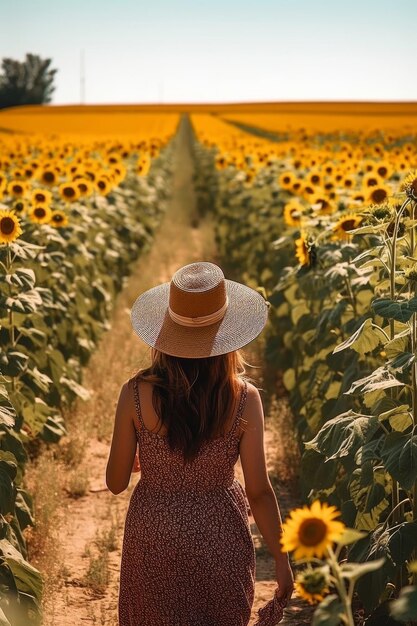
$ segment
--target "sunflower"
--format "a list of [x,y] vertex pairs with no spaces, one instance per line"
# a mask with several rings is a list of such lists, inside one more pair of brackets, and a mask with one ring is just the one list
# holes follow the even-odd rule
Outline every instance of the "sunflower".
[[63,211],[59,210],[54,210],[51,215],[50,222],[51,226],[56,227],[54,228],[64,227],[68,225],[68,219],[66,215]]
[[[148,155],[143,155],[138,162],[137,166],[136,171],[139,176],[145,176],[147,175],[150,168],[151,162],[151,161]],[[216,168],[219,169],[225,169],[227,166],[227,164],[222,166],[220,168],[216,162]]]
[[44,224],[49,223],[52,213],[51,209],[44,205],[36,206],[29,211],[29,216],[32,221],[37,223]]
[[334,239],[349,240],[349,232],[359,227],[363,220],[361,216],[354,214],[344,214],[333,227],[334,235]]
[[303,195],[305,198],[309,200],[311,196],[315,194],[317,190],[311,183],[305,182],[301,187],[299,193]]
[[256,170],[252,169],[247,169],[245,170],[244,171],[244,176],[243,183],[244,187],[249,188],[251,187],[254,180],[256,176]]
[[352,189],[355,185],[355,178],[353,174],[348,174],[344,176],[342,183],[344,187],[348,189]]
[[390,165],[388,161],[382,161],[378,163],[376,163],[375,171],[381,178],[385,179],[389,179],[392,174],[393,170],[392,166]]
[[295,240],[295,255],[299,262],[302,266],[306,266],[310,264],[309,248],[306,237],[302,234],[301,237]]
[[330,573],[328,565],[314,568],[308,565],[305,569],[297,574],[294,587],[300,597],[308,601],[312,605],[321,602],[329,592],[330,580]]
[[39,178],[42,183],[48,186],[52,186],[56,184],[58,179],[58,175],[55,168],[49,167],[42,167],[37,174]]
[[408,197],[417,200],[417,170],[414,170],[409,173],[403,181],[401,185],[401,191],[405,191]]
[[16,214],[21,214],[27,211],[27,202],[23,199],[18,199],[13,205],[13,210],[14,210]]
[[316,186],[320,186],[322,182],[322,175],[320,171],[318,170],[311,170],[307,177],[307,180],[311,185]]
[[335,207],[330,201],[328,194],[324,193],[323,194],[323,190],[317,190],[315,193],[309,196],[309,202],[311,203],[313,210],[317,212],[320,215],[326,215],[331,214],[335,211]]
[[31,199],[33,204],[40,205],[49,205],[52,200],[52,193],[48,190],[43,189],[39,188],[35,188],[31,193]]
[[15,179],[23,179],[25,178],[25,174],[23,169],[17,168],[10,172],[10,176]]
[[293,173],[289,171],[280,174],[278,181],[279,186],[284,189],[291,189],[293,184],[295,181],[295,177]]
[[107,176],[102,175],[102,176],[95,181],[95,187],[99,194],[104,196],[108,194],[110,191],[112,186]]
[[299,179],[295,179],[292,185],[290,190],[294,192],[294,193],[298,193],[302,187],[303,183],[302,180]]
[[366,189],[380,185],[383,181],[383,180],[379,175],[374,172],[371,172],[364,175],[362,183],[362,184],[365,190]]
[[94,190],[94,188],[92,182],[84,178],[77,178],[77,179],[73,181],[75,186],[77,187],[80,194],[80,196],[88,196],[92,194]]
[[7,191],[9,195],[17,198],[21,198],[25,196],[28,190],[28,184],[21,180],[13,180],[8,183],[7,187]]
[[310,508],[306,506],[291,511],[289,518],[283,523],[282,528],[283,533],[281,538],[282,552],[294,551],[294,559],[300,559],[304,558],[310,559],[316,556],[319,558],[325,555],[327,548],[335,541],[339,539],[345,530],[345,526],[342,522],[333,520],[340,515],[336,508],[316,500],[312,504]]
[[284,219],[286,224],[290,226],[299,226],[301,222],[301,216],[304,208],[302,204],[296,200],[292,200],[286,204],[284,208]]
[[373,204],[381,204],[387,201],[390,193],[390,189],[386,185],[380,184],[371,189],[367,197],[367,201]]
[[59,187],[59,192],[62,199],[67,202],[73,202],[78,200],[80,196],[80,192],[77,186],[74,182],[68,182],[62,183]]
[[23,232],[20,226],[20,223],[14,211],[7,209],[4,210],[0,209],[0,244],[4,244],[12,242],[20,236]]

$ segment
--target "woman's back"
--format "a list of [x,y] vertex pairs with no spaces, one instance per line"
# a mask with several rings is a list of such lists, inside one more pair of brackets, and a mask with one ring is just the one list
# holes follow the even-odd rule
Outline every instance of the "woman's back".
[[254,593],[255,567],[255,553],[248,519],[247,502],[243,486],[234,478],[234,466],[239,456],[239,442],[242,435],[241,420],[247,397],[247,383],[243,384],[238,398],[237,407],[224,434],[205,442],[192,462],[184,465],[181,452],[171,451],[163,428],[158,432],[158,417],[152,408],[152,386],[133,379],[128,383],[132,385],[135,404],[135,426],[138,442],[142,476],[132,494],[126,518],[122,556],[119,607],[119,625],[145,624],[151,626],[246,626],[249,622]]

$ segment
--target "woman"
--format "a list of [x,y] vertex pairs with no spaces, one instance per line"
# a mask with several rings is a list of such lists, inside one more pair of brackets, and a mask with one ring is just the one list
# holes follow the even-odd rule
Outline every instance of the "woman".
[[[266,469],[263,441],[264,418],[259,391],[245,378],[244,361],[239,349],[259,335],[267,320],[268,303],[257,292],[239,283],[226,279],[217,264],[198,262],[179,268],[170,282],[154,287],[139,296],[132,307],[131,318],[133,329],[152,349],[152,365],[123,384],[117,407],[113,436],[106,474],[107,487],[116,495],[128,487],[138,443],[142,478],[134,488],[126,516],[121,562],[119,597],[119,626],[248,626],[254,597],[255,575],[255,552],[249,525],[247,501],[259,529],[276,561],[277,589],[273,599],[259,611],[259,626],[275,626],[293,591],[293,577],[287,554],[281,552],[279,542],[281,519],[276,499]],[[234,466],[240,454],[246,489],[234,478]]]

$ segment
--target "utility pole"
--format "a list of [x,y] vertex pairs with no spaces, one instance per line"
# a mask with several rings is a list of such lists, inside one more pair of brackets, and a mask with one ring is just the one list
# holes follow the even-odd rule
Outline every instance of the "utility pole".
[[80,102],[81,104],[85,104],[85,53],[84,49],[81,49],[80,54]]

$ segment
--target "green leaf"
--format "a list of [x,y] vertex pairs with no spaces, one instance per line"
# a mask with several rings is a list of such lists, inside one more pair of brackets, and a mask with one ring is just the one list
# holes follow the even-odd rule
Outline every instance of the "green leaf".
[[411,490],[417,478],[417,434],[409,434],[397,432],[391,432],[386,437],[381,453],[382,460],[386,469],[394,479],[398,481],[399,485],[404,489]]
[[345,563],[341,566],[342,574],[343,577],[349,580],[354,581],[358,580],[359,578],[368,573],[377,570],[382,567],[385,561],[384,556],[382,558],[364,563],[353,563],[349,562]]
[[405,351],[409,340],[411,330],[408,328],[395,335],[393,339],[389,341],[384,345],[384,349],[386,353],[388,358],[394,358]]
[[39,603],[41,600],[43,584],[40,572],[26,561],[21,554],[6,538],[0,541],[0,552],[10,569],[12,573],[17,588],[19,592],[28,594],[36,598]]
[[314,439],[304,444],[307,449],[312,449],[326,456],[326,461],[354,454],[367,438],[373,435],[379,427],[377,416],[362,415],[350,410],[335,417],[324,424]]
[[399,597],[390,603],[390,613],[395,619],[400,621],[417,620],[417,586],[406,586],[401,589]]
[[333,353],[339,352],[347,348],[351,348],[360,354],[363,355],[375,349],[378,345],[386,340],[386,336],[382,329],[380,328],[372,322],[372,318],[367,318],[360,327],[356,330],[354,334],[342,343],[335,347]]
[[336,595],[332,594],[327,596],[318,606],[313,616],[312,626],[340,626],[342,618],[344,614],[342,603]]
[[409,352],[406,352],[399,354],[395,357],[387,362],[386,364],[389,369],[395,371],[403,372],[410,367],[410,366],[415,360],[415,355]]
[[79,397],[84,400],[89,400],[91,396],[91,392],[87,389],[75,381],[64,376],[61,376],[60,383],[67,386],[73,393]]
[[13,427],[15,423],[16,412],[10,401],[6,388],[2,385],[0,385],[0,425],[2,424],[8,427]]
[[412,425],[413,421],[409,405],[405,404],[406,405],[401,405],[379,414],[378,418],[380,421],[389,420],[390,425],[394,430],[402,432]]
[[367,393],[397,386],[403,386],[403,383],[399,381],[387,370],[385,366],[382,366],[378,368],[368,376],[353,382],[349,390],[343,393],[348,394]]
[[21,412],[25,423],[30,429],[30,433],[33,437],[40,433],[49,416],[55,411],[50,407],[40,398],[36,396],[34,403],[26,404],[22,407]]
[[350,528],[346,528],[343,533],[341,537],[338,539],[336,543],[343,546],[352,544],[361,539],[367,536],[367,533],[365,532]]
[[40,294],[38,289],[34,289],[29,291],[21,293],[13,297],[11,296],[7,297],[5,301],[5,306],[8,310],[23,313],[32,313],[38,310],[38,308],[42,306],[43,302]]
[[35,274],[33,270],[29,268],[18,268],[15,272],[10,274],[6,274],[4,278],[6,283],[17,286],[19,287],[20,291],[27,291],[33,289],[35,284],[36,280]]
[[374,300],[371,306],[375,313],[386,319],[394,319],[401,322],[407,322],[417,310],[417,297],[414,297],[409,300],[396,301],[384,298]]
[[35,366],[33,369],[28,369],[25,375],[30,376],[32,381],[36,386],[38,388],[43,392],[48,393],[50,384],[54,383],[51,378],[42,372]]

